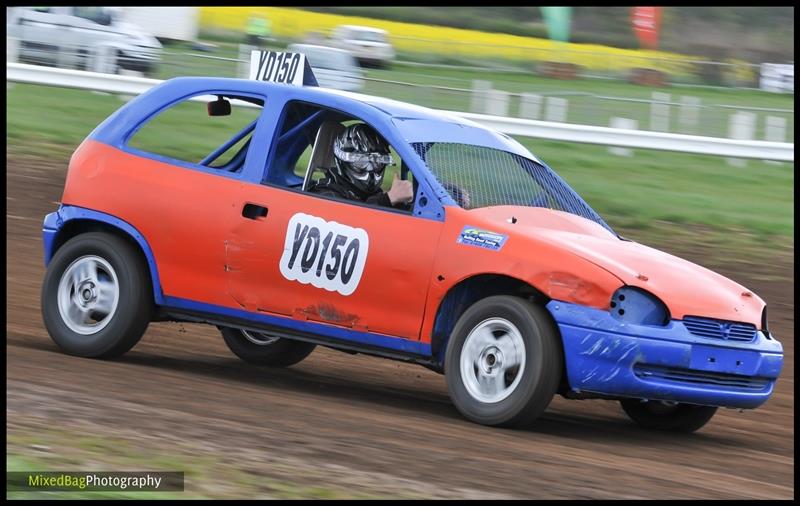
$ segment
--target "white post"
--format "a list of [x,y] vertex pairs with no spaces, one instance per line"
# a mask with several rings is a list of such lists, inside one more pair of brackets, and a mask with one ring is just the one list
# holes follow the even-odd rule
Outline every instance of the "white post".
[[7,62],[12,63],[18,62],[19,50],[19,39],[15,37],[7,37]]
[[520,101],[520,106],[519,117],[521,118],[537,120],[540,118],[542,106],[542,96],[537,94],[529,93],[522,93]]
[[654,131],[669,132],[669,104],[659,102],[670,102],[671,97],[669,93],[656,92],[652,92],[651,114],[650,129]]
[[681,133],[696,134],[698,124],[700,109],[700,104],[701,100],[699,98],[690,96],[681,96],[680,101],[681,103],[679,111],[679,121]]
[[101,44],[95,48],[91,58],[91,70],[95,72],[115,74],[117,65],[116,58],[116,50],[112,47],[106,44]]
[[77,52],[77,48],[73,46],[69,45],[58,45],[55,50],[55,66],[58,68],[71,68],[70,61],[70,56],[74,56]]
[[[729,130],[729,138],[740,140],[752,140],[754,136],[756,120],[756,113],[740,111],[730,115]],[[731,158],[727,158],[727,163],[732,166],[739,167],[745,167],[747,164],[745,159]]]
[[[14,37],[7,37],[7,62],[14,63],[18,62],[19,50],[19,40]],[[7,90],[14,88],[14,83],[7,80]]]
[[248,79],[249,77],[249,71],[251,55],[252,50],[258,49],[254,46],[243,44],[239,44],[238,62],[237,69],[237,78]]
[[[610,120],[610,127],[613,128],[634,130],[638,129],[638,121],[630,118],[612,117]],[[629,148],[615,147],[609,147],[608,149],[609,153],[621,156],[629,157],[633,155],[633,151]]]
[[472,90],[470,110],[471,112],[482,113],[486,110],[487,106],[486,104],[487,100],[487,92],[492,89],[492,82],[483,80],[472,80]]
[[509,99],[509,93],[501,90],[491,90],[487,91],[485,114],[507,117],[508,113]]
[[[766,116],[765,135],[765,140],[772,142],[785,142],[786,138],[786,129],[787,121],[785,117],[771,116]],[[776,165],[782,165],[782,162],[769,160],[765,160],[766,163]]]
[[568,105],[567,99],[556,97],[546,97],[546,120],[556,122],[566,122],[567,117]]

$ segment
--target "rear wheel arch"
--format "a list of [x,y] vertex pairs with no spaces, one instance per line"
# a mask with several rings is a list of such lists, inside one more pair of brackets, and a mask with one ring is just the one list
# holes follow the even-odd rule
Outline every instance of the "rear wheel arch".
[[41,313],[46,329],[55,343],[68,354],[96,358],[115,358],[127,352],[137,343],[145,332],[153,314],[152,290],[145,260],[134,243],[118,235],[101,230],[74,235],[59,249],[48,266],[41,288]]
[[154,257],[148,243],[134,228],[129,225],[130,231],[111,223],[93,219],[70,219],[60,228],[53,242],[53,246],[50,253],[50,258],[46,259],[48,263],[60,248],[71,239],[79,235],[91,232],[104,232],[123,239],[133,246],[134,250],[138,252],[147,267],[153,290],[154,303],[159,304],[162,300],[162,294]]

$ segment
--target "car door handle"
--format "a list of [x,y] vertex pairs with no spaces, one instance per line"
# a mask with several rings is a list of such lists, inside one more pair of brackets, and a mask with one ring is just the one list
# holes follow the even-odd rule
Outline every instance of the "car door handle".
[[257,220],[261,220],[265,219],[268,213],[268,207],[259,205],[258,204],[246,203],[243,208],[242,212],[242,216],[249,219]]

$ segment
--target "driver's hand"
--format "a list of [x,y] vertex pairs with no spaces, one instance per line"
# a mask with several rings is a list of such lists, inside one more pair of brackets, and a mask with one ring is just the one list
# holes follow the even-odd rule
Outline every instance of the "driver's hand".
[[413,199],[413,187],[411,181],[398,179],[396,172],[391,187],[387,194],[392,205],[403,204],[409,204]]

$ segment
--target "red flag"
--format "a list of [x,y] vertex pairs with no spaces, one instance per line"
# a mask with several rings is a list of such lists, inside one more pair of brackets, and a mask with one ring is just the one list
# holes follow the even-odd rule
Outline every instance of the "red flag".
[[662,7],[632,7],[631,14],[631,18],[633,29],[640,43],[640,46],[652,49],[658,48],[658,40],[661,12]]

